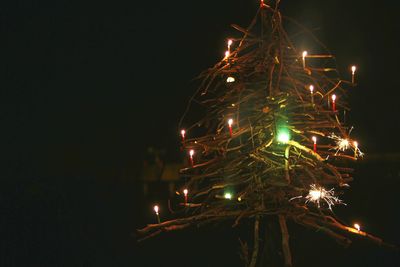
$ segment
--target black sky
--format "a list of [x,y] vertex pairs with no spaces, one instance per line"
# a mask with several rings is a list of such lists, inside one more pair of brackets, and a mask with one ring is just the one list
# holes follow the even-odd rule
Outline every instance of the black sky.
[[[130,239],[128,229],[137,227],[148,219],[140,206],[140,188],[125,187],[135,176],[148,146],[167,148],[170,160],[178,160],[177,123],[197,83],[191,81],[199,72],[212,65],[223,56],[226,38],[235,34],[230,24],[248,25],[258,6],[258,0],[151,1],[4,1],[1,5],[1,64],[0,94],[1,142],[2,178],[4,182],[2,229],[6,235],[2,242],[3,266],[113,266],[132,266],[136,261],[135,246]],[[337,57],[338,65],[345,76],[348,65],[355,64],[360,67],[357,76],[360,84],[349,92],[351,110],[349,119],[355,127],[353,134],[358,138],[365,152],[376,155],[400,152],[398,137],[400,106],[400,83],[398,77],[400,23],[398,18],[399,4],[395,1],[327,1],[309,0],[287,1],[282,2],[282,12],[311,28]],[[377,225],[381,216],[386,223],[399,223],[398,208],[392,203],[396,201],[394,188],[400,185],[398,181],[400,172],[396,163],[384,168],[378,163],[371,163],[371,167],[362,167],[360,173],[372,180],[381,175],[386,185],[371,185],[366,181],[360,182],[358,194],[350,195],[361,210],[369,210],[358,197],[369,198],[368,192],[374,192],[388,202],[389,207],[374,205],[377,215],[368,214]],[[387,261],[385,266],[397,266],[392,255],[377,251],[374,255]],[[350,252],[362,258],[362,250],[347,252],[335,248],[336,254],[346,262]],[[173,244],[170,237],[156,248]],[[223,236],[232,243],[238,240],[223,232]],[[171,250],[167,249],[160,257],[166,261]],[[173,266],[166,264],[154,263],[140,266]],[[206,237],[196,235],[201,245],[206,241]],[[141,248],[149,255],[151,243]],[[391,187],[391,195],[384,194],[385,186]],[[177,241],[189,242],[178,233]],[[236,251],[227,250],[223,255],[235,255]],[[354,266],[368,266],[355,260]],[[180,255],[177,251],[171,258],[175,259]],[[187,248],[185,254],[194,256]],[[387,213],[397,213],[394,218]],[[386,236],[391,232],[382,230]]]

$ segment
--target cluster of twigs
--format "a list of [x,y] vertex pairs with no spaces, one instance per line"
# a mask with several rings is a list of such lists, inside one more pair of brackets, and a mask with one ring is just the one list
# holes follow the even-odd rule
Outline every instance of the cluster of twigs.
[[[323,231],[343,244],[350,244],[346,233],[361,235],[381,244],[382,240],[343,224],[334,218],[329,208],[307,204],[299,197],[308,193],[311,184],[340,188],[352,180],[352,169],[347,167],[347,161],[356,159],[353,155],[337,150],[337,146],[329,137],[332,133],[349,141],[349,129],[345,126],[338,111],[349,109],[344,101],[345,91],[342,85],[353,85],[341,79],[334,63],[334,58],[331,54],[308,55],[304,65],[301,53],[294,45],[282,25],[282,17],[278,9],[279,1],[275,1],[277,6],[272,7],[263,3],[250,25],[246,29],[233,25],[244,36],[233,40],[233,49],[223,60],[201,74],[202,83],[190,102],[206,108],[206,115],[187,129],[187,133],[203,130],[202,135],[183,141],[183,148],[196,151],[193,165],[180,171],[188,182],[185,186],[190,191],[190,201],[185,204],[185,212],[181,218],[150,225],[137,232],[144,239],[163,232],[216,221],[233,220],[235,226],[244,218],[255,218],[253,253],[247,262],[248,266],[255,266],[259,247],[258,240],[260,220],[270,215],[278,216],[282,235],[282,249],[286,266],[292,266],[286,220],[291,220],[302,225]],[[336,111],[331,108],[330,98],[333,92],[340,96]],[[280,130],[289,132],[290,139],[284,142],[277,140]],[[318,137],[318,152],[313,151],[312,136]],[[227,119],[233,119],[231,135],[228,128]],[[224,199],[224,192],[232,192],[232,199]],[[316,89],[311,93],[309,89],[311,84]],[[234,78],[234,82],[227,82],[228,77]]]

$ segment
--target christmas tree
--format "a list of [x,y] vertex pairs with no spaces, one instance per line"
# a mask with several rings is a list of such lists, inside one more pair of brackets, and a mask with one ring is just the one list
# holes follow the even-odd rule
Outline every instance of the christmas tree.
[[[357,142],[351,138],[352,127],[346,124],[346,113],[349,109],[346,99],[346,91],[355,86],[356,66],[350,66],[346,79],[342,78],[336,67],[335,58],[308,30],[289,18],[283,17],[279,10],[279,1],[261,2],[259,9],[248,28],[232,25],[242,36],[227,40],[227,50],[224,57],[216,65],[200,74],[201,84],[191,100],[180,122],[181,127],[182,149],[188,156],[187,167],[181,170],[182,177],[186,182],[179,195],[181,211],[176,219],[161,222],[159,216],[159,206],[153,207],[159,221],[137,231],[143,240],[164,232],[219,221],[231,220],[235,226],[245,219],[252,220],[254,237],[252,251],[246,259],[246,266],[256,266],[260,256],[260,228],[266,224],[276,222],[280,229],[280,242],[285,266],[293,266],[289,243],[288,220],[325,233],[344,245],[351,244],[351,236],[362,236],[378,244],[392,247],[380,239],[362,230],[358,224],[349,226],[341,222],[333,213],[334,205],[345,205],[338,195],[348,188],[353,178],[349,162],[357,160],[363,155]],[[295,46],[298,36],[308,36],[314,43],[313,52],[301,51]],[[298,31],[290,35],[285,31],[283,21],[297,27]]]

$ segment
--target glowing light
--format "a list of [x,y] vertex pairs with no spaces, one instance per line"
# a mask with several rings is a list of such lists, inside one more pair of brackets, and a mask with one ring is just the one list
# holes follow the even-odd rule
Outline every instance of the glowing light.
[[230,54],[230,51],[226,51],[225,54],[225,59],[224,57],[225,60],[229,58]]
[[184,189],[183,192],[186,197],[188,194],[188,189]]
[[320,207],[322,202],[327,204],[329,209],[333,209],[331,208],[336,204],[342,204],[342,202],[339,198],[334,195],[334,189],[327,190],[323,187],[312,184],[311,186],[310,184],[310,189],[308,195],[304,198],[306,198],[306,203],[311,202],[315,203],[318,207],[319,209]]
[[312,136],[312,140],[315,145],[317,141],[317,137],[316,136]]
[[157,205],[155,205],[153,209],[154,209],[155,212],[158,216],[159,212],[159,206]]
[[310,92],[313,93],[314,89],[314,87],[315,86],[311,85],[309,87]]
[[192,148],[189,152],[190,157],[193,157],[194,153],[194,151]]
[[336,110],[336,98],[337,98],[335,94],[334,94],[331,96],[332,100],[332,108],[335,113]]
[[225,199],[227,199],[231,200],[232,198],[232,194],[230,193],[225,193],[224,196]]
[[286,144],[284,143],[287,143],[290,139],[290,135],[288,131],[286,130],[281,130],[278,134],[277,138],[278,142]]
[[184,141],[186,132],[183,128],[181,131],[181,136],[183,141]]
[[353,65],[351,68],[352,74],[354,75],[356,70],[356,66]]
[[233,119],[229,119],[228,122],[229,127],[231,127],[233,123]]
[[226,81],[227,83],[231,83],[235,82],[235,78],[230,76],[231,77],[228,77]]
[[355,80],[355,76],[356,66],[353,65],[351,68],[352,76],[352,82],[354,85]]
[[309,88],[311,96],[311,103],[314,104],[314,92],[313,94],[314,90],[314,86],[312,85],[310,85]]
[[243,198],[239,197],[236,199],[240,202],[243,200],[241,199]]
[[307,51],[303,51],[302,55],[302,59],[303,67],[304,69],[306,67],[305,60],[306,56],[307,58],[308,52]]
[[229,49],[233,42],[230,38],[228,41],[228,49]]
[[355,222],[354,227],[357,231],[360,231],[361,228],[359,224],[357,222],[356,224]]

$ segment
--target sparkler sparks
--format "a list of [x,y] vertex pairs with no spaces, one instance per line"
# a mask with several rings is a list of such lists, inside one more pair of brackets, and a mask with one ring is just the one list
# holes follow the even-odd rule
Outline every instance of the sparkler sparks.
[[[342,204],[346,205],[339,198],[335,196],[334,189],[327,190],[321,186],[317,186],[316,184],[310,184],[310,189],[308,193],[304,198],[306,199],[305,203],[308,204],[306,203],[312,202],[317,205],[319,209],[323,203],[327,204],[329,209],[332,210],[332,206],[336,205],[337,204]],[[290,199],[290,201],[296,199],[303,198],[303,196],[300,196]]]
[[350,142],[350,140],[346,138],[341,138],[333,133],[329,136],[328,137],[330,138],[334,140],[335,140],[336,145],[333,149],[337,150],[335,154],[336,156],[339,151],[343,151],[343,152],[350,148],[354,151],[354,158],[361,157],[364,155],[359,148],[359,145],[357,141]]

